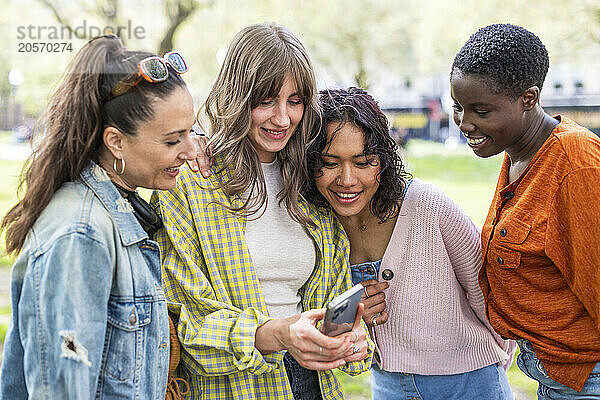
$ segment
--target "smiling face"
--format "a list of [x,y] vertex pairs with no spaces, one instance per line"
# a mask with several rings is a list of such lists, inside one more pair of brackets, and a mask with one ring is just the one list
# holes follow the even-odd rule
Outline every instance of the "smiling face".
[[319,177],[319,173],[315,178],[317,189],[330,204],[338,215],[347,217],[364,213],[370,213],[369,206],[371,200],[380,186],[377,177],[381,170],[378,156],[365,156],[364,152],[365,142],[364,134],[361,128],[350,122],[346,123],[338,130],[338,122],[331,122],[326,127],[327,135],[329,139],[333,136],[331,143],[323,149],[322,154],[323,166]]
[[176,182],[176,177],[179,172],[179,167],[188,159],[195,158],[196,153],[194,145],[190,136],[190,131],[195,120],[192,97],[186,88],[178,88],[167,97],[163,99],[156,98],[151,105],[154,109],[154,117],[150,120],[140,123],[136,135],[122,135],[122,157],[126,162],[124,174],[111,177],[115,183],[132,190],[138,187],[165,190],[173,188]]
[[454,101],[454,111],[453,115],[454,121],[467,139],[468,144],[479,157],[490,157],[504,151],[522,147],[525,128],[522,96],[515,100],[504,94],[495,94],[487,81],[476,75],[466,75],[454,69],[451,81],[451,94]]
[[283,149],[298,126],[302,118],[304,111],[304,104],[297,92],[297,86],[295,81],[289,73],[286,77],[277,97],[264,99],[260,104],[251,111],[251,126],[248,135],[251,142],[258,155],[261,162],[265,163],[272,162],[275,158],[275,154]]

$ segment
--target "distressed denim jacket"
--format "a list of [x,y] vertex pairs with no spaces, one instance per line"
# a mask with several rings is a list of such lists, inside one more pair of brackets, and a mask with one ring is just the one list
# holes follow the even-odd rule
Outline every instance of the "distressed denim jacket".
[[24,246],[13,267],[11,275],[12,320],[6,337],[1,375],[0,399],[10,400],[17,399],[164,399],[168,372],[169,352],[169,328],[166,301],[161,285],[160,255],[156,242],[150,240],[133,215],[131,205],[121,196],[102,168],[91,162],[77,181],[64,184],[56,193],[29,233]]

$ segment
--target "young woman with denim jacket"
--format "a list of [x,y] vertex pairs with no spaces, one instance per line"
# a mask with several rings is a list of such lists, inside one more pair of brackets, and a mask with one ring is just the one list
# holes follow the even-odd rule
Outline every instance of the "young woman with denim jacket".
[[161,285],[161,270],[158,244],[150,239],[157,222],[134,190],[138,187],[168,189],[174,186],[179,167],[197,153],[189,134],[195,118],[191,96],[179,74],[185,72],[185,63],[179,55],[170,53],[165,59],[143,52],[126,51],[117,37],[107,36],[90,40],[71,63],[42,120],[43,135],[20,182],[26,189],[23,199],[9,211],[2,221],[8,251],[19,254],[11,271],[12,318],[5,342],[0,399],[164,399],[169,361],[169,324],[165,298]]

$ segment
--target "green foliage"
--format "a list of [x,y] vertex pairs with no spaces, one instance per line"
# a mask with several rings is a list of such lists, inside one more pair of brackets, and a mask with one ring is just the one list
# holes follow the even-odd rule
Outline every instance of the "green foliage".
[[[359,84],[376,88],[388,85],[391,92],[405,81],[425,76],[435,77],[448,73],[453,56],[468,37],[480,27],[489,23],[508,22],[522,25],[538,34],[549,49],[552,66],[559,62],[575,63],[589,59],[589,54],[596,54],[600,35],[600,14],[597,0],[546,1],[543,8],[536,3],[519,0],[492,0],[484,2],[477,0],[433,0],[429,1],[409,0],[304,1],[282,0],[218,0],[179,0],[193,13],[175,30],[172,46],[186,56],[191,70],[185,77],[198,103],[204,98],[216,76],[219,67],[216,55],[224,50],[235,33],[245,26],[254,23],[272,21],[285,25],[301,39],[312,58],[320,86]],[[0,48],[0,93],[9,89],[6,79],[9,69],[17,66],[25,73],[25,82],[17,90],[16,97],[30,115],[38,115],[45,105],[49,94],[74,54],[86,41],[75,38],[64,40],[73,44],[73,52],[18,53],[18,44],[41,40],[18,39],[17,27],[61,27],[52,11],[39,0],[12,0],[10,10],[0,16],[0,31],[11,45]],[[47,0],[62,12],[65,21],[76,27],[86,21],[88,26],[124,25],[128,23],[144,29],[144,38],[125,38],[127,48],[155,51],[177,16],[174,0],[126,2]],[[560,18],[556,17],[556,9],[560,9]],[[421,91],[428,92],[431,88],[423,87]]]

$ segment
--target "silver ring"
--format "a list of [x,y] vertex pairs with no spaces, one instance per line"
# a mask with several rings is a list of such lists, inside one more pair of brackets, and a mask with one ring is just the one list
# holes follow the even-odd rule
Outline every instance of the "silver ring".
[[353,345],[352,348],[352,353],[354,354],[359,352],[360,351],[360,347]]
[[377,315],[375,315],[374,317],[373,315],[372,322],[371,320],[373,327],[375,327],[377,326],[377,320],[376,322]]
[[364,286],[363,288],[365,296],[365,298],[368,298],[369,296],[367,289],[367,286]]

